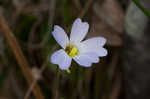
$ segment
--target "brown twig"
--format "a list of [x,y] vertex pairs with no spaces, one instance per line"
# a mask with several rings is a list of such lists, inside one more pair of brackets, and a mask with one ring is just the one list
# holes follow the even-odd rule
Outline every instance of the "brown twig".
[[59,99],[59,89],[58,91],[59,87],[59,83],[60,75],[59,67],[57,65],[56,72],[56,77],[55,82],[56,80],[55,87],[55,91],[54,91],[55,93],[54,96],[55,94],[54,99]]
[[49,38],[49,35],[51,34],[49,34],[51,31],[53,23],[55,13],[56,5],[57,0],[50,0],[49,9],[49,14],[48,27],[47,34],[46,32],[45,36],[42,41],[38,44],[34,44],[30,47],[32,50],[41,48],[45,45]]
[[120,95],[121,87],[121,79],[120,75],[122,74],[118,73],[116,76],[116,78],[114,82],[114,84],[112,90],[112,94],[110,99],[118,99],[119,95]]
[[82,10],[78,17],[81,18],[84,16],[90,7],[91,3],[92,5],[92,0],[88,0],[85,6]]
[[109,65],[110,69],[109,67],[108,72],[109,80],[112,81],[115,74],[115,70],[116,71],[119,59],[119,53],[120,55],[119,50],[115,49],[118,51],[114,51],[114,53],[112,57],[112,60]]
[[[29,85],[31,84],[34,79],[30,70],[29,65],[29,64],[26,59],[16,39],[12,32],[7,25],[7,24],[1,12],[0,13],[0,28],[2,32],[6,39],[7,39],[8,43],[13,51],[14,54],[16,58],[21,70]],[[44,99],[44,97],[38,85],[36,84],[34,88],[33,89],[34,94],[36,98],[37,99]]]
[[[34,81],[33,81],[25,95],[24,99],[28,99],[28,96],[29,98],[31,91],[32,93],[32,90],[39,79],[34,79]],[[38,75],[41,75],[44,70],[45,69],[47,65],[47,60],[46,62],[41,68]]]
[[73,1],[75,5],[78,10],[81,10],[82,8],[80,1],[81,0],[73,0]]
[[[55,13],[56,4],[56,0],[50,0],[50,5],[49,10],[50,16],[49,14],[49,19],[48,24],[51,26],[49,28],[53,28],[52,27],[53,21]],[[40,44],[36,45],[32,45],[32,47],[30,46],[31,49],[35,49],[43,47],[48,39],[49,35],[48,37],[49,34],[48,32],[44,39],[42,40]],[[32,91],[32,89],[38,80],[39,79],[35,79],[29,88],[24,98],[24,99],[28,99],[29,96]],[[46,61],[42,67],[41,68],[39,74],[41,74],[44,70],[47,64],[47,59]],[[49,30],[48,28],[48,30],[49,33]]]
[[34,25],[33,23],[33,25],[30,32],[27,45],[28,45],[28,51],[30,54],[34,51],[31,49],[35,48],[33,46],[33,42],[35,34],[36,28],[37,30],[38,25],[40,25],[41,21],[40,17],[37,22],[36,21]]

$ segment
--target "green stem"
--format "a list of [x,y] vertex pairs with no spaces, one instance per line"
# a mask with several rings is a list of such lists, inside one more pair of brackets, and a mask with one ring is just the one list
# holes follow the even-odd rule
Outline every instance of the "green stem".
[[150,13],[147,9],[143,7],[141,3],[140,4],[139,0],[132,0],[136,5],[137,7],[141,9],[146,16],[150,18]]
[[78,68],[75,64],[75,66],[73,66],[72,71],[73,71],[72,75],[73,79],[73,94],[71,98],[72,99],[76,99],[77,97],[77,93],[78,79]]
[[57,65],[56,72],[56,78],[55,91],[55,99],[60,99],[58,97],[60,96],[58,95],[59,93],[58,94],[59,90],[58,91],[59,87],[59,79],[60,75],[59,71],[59,67]]

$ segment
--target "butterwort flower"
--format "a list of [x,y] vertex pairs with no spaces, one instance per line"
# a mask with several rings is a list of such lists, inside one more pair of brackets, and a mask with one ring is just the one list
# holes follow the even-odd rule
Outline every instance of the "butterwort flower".
[[57,42],[62,48],[63,49],[58,50],[52,54],[50,61],[54,64],[58,64],[59,68],[63,70],[68,70],[71,64],[71,61],[74,60],[80,65],[84,67],[89,67],[93,64],[91,63],[98,63],[99,61],[99,57],[102,57],[107,55],[107,50],[104,48],[103,47],[106,42],[106,39],[102,37],[97,37],[91,38],[87,40],[82,41],[85,37],[87,34],[89,28],[89,24],[86,22],[82,22],[81,19],[77,18],[74,22],[72,26],[70,37],[70,40],[67,35],[63,29],[57,25],[54,26],[54,29],[52,33],[53,36]]

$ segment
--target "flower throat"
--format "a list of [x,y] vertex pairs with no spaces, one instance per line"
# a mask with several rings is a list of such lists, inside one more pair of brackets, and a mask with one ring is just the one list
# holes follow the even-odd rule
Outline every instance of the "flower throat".
[[68,55],[69,56],[72,58],[73,57],[77,56],[78,54],[78,49],[75,47],[69,44],[66,48],[65,51]]

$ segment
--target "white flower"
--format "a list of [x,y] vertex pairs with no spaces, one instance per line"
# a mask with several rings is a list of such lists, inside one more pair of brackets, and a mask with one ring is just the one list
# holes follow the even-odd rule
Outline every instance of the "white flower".
[[87,33],[89,28],[89,24],[86,22],[82,22],[80,18],[76,19],[72,26],[70,37],[70,40],[64,30],[60,27],[56,25],[54,26],[54,30],[52,33],[53,36],[57,42],[57,43],[63,48],[53,53],[50,60],[53,64],[58,64],[60,69],[65,70],[66,70],[70,67],[72,59],[76,61],[76,62],[82,66],[86,67],[90,67],[92,64],[93,63],[98,63],[99,61],[99,57],[102,57],[107,55],[107,50],[104,48],[103,47],[106,42],[106,39],[102,37],[96,37],[88,39],[89,40],[82,41],[85,37]]

